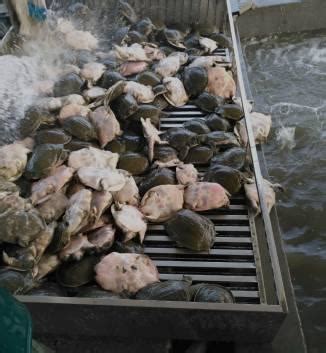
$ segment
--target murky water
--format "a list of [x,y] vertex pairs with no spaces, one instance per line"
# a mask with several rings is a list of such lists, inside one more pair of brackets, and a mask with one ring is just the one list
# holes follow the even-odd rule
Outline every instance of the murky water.
[[326,186],[325,182],[326,168],[326,32],[314,34],[299,34],[269,38],[259,42],[252,40],[244,44],[249,67],[249,76],[257,110],[271,113],[273,118],[273,130],[265,151],[269,171],[273,180],[281,183],[287,190],[280,195],[278,204],[279,216],[299,308],[310,353],[326,353],[326,215],[325,211],[326,199]]

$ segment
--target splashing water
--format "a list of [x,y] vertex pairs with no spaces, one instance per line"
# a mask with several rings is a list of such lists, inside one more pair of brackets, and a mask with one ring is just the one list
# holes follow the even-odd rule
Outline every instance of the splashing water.
[[276,133],[276,140],[279,144],[280,148],[283,149],[288,148],[289,150],[293,149],[296,145],[295,138],[295,132],[296,128],[294,127],[286,127],[282,126],[284,127],[279,128]]

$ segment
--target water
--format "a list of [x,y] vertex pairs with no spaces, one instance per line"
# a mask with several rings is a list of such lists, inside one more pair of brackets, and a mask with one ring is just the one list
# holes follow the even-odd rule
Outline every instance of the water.
[[262,41],[251,40],[245,43],[245,52],[248,60],[249,76],[257,110],[273,114],[273,127],[270,138],[265,150],[266,159],[271,177],[274,182],[280,182],[287,190],[279,195],[278,206],[279,216],[298,304],[310,353],[326,353],[326,216],[325,212],[326,196],[325,174],[326,168],[326,32],[322,33],[291,35],[267,38]]

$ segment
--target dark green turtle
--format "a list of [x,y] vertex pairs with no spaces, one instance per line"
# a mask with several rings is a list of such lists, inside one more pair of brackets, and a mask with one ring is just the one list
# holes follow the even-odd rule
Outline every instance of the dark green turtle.
[[115,114],[119,121],[124,121],[138,110],[138,104],[134,97],[130,94],[123,94],[114,100],[110,105],[111,108]]
[[224,102],[224,98],[210,94],[206,92],[201,93],[196,99],[192,101],[192,103],[199,107],[202,110],[206,112],[215,112]]
[[183,127],[190,131],[191,131],[197,134],[206,134],[210,132],[210,130],[206,123],[204,119],[193,119],[188,121],[183,124]]
[[111,87],[118,82],[126,80],[127,79],[120,74],[120,73],[109,70],[108,70],[106,71],[105,71],[101,79],[98,84],[101,87],[107,89]]
[[54,125],[56,121],[56,117],[47,111],[38,106],[31,106],[26,110],[24,119],[20,123],[19,129],[20,133],[23,138],[32,135],[38,130],[40,126],[45,125],[49,126]]
[[235,301],[233,294],[230,290],[220,285],[216,284],[212,284],[200,283],[201,284],[192,285],[190,288],[191,300],[195,302],[202,302],[223,303],[234,303]]
[[89,255],[83,257],[81,261],[68,262],[64,262],[59,268],[56,273],[57,282],[64,287],[68,287],[72,288],[79,287],[88,283],[94,280],[94,268],[99,261],[100,261],[100,257],[95,255]]
[[215,149],[211,149],[213,148],[210,146],[200,145],[194,147],[190,149],[185,159],[185,163],[191,163],[195,165],[204,165],[209,163],[214,154]]
[[74,116],[67,119],[65,119],[63,123],[63,129],[71,135],[75,137],[80,140],[88,142],[97,139],[97,134],[95,128],[87,118],[82,116]]
[[151,284],[143,288],[137,292],[135,298],[139,300],[152,300],[173,301],[191,301],[190,288],[191,282],[183,281],[170,281],[160,282]]
[[118,169],[122,169],[127,171],[133,175],[139,175],[144,173],[147,169],[149,165],[149,163],[148,158],[143,155],[139,153],[132,152],[128,152],[121,155],[120,156],[118,164]]
[[27,164],[25,172],[25,176],[30,179],[39,179],[48,176],[56,167],[61,165],[68,158],[69,152],[65,149],[63,145],[57,144],[45,144],[39,145],[34,149],[32,156],[29,160]]
[[170,128],[164,135],[164,139],[168,141],[170,145],[178,151],[178,155],[181,160],[185,159],[188,153],[190,148],[195,146],[199,144],[199,142],[198,135],[184,128],[179,127],[181,128]]
[[72,94],[80,94],[83,86],[84,85],[84,81],[80,78],[80,76],[74,73],[70,73],[63,76],[57,81],[55,82],[53,90],[53,93],[55,97],[59,97],[66,96]]
[[183,209],[178,212],[169,220],[164,224],[165,229],[167,233],[178,245],[192,250],[199,251],[207,251],[214,246],[216,232],[215,231],[215,227],[212,221],[207,218],[189,210]]
[[238,121],[244,117],[244,112],[242,108],[239,104],[233,103],[231,104],[224,104],[219,107],[218,114],[224,118],[230,119],[231,120]]
[[228,166],[218,165],[211,165],[207,172],[205,174],[203,180],[208,182],[212,182],[221,184],[230,194],[234,194],[240,191],[242,184],[242,174],[236,169],[232,168]]
[[207,134],[201,135],[199,136],[201,142],[206,144],[212,147],[213,148],[219,148],[224,147],[222,148],[239,146],[239,143],[237,139],[233,133],[226,132],[222,131],[214,131]]
[[175,172],[167,168],[156,168],[158,169],[154,169],[147,175],[146,175],[139,185],[139,190],[141,195],[144,195],[147,191],[156,186],[163,185],[172,185],[177,183],[176,179],[176,175]]
[[208,83],[208,79],[207,70],[203,67],[189,67],[191,68],[187,68],[184,70],[183,79],[183,83],[188,95],[191,97],[196,97],[204,92],[205,88],[206,88]]
[[238,147],[234,147],[222,152],[218,153],[213,157],[211,161],[211,165],[223,165],[231,167],[239,170],[244,167],[246,159],[246,151],[242,148]]
[[228,120],[222,117],[215,113],[211,113],[213,114],[210,114],[205,117],[206,123],[211,130],[214,131],[230,131],[232,130],[232,126]]
[[139,73],[136,77],[136,81],[139,83],[146,85],[150,85],[150,86],[154,87],[160,84],[161,83],[161,79],[156,73],[149,71],[145,71],[141,73]]
[[58,129],[40,130],[38,131],[35,137],[36,144],[40,145],[41,144],[62,144],[64,145],[70,142],[72,138],[71,136],[67,134],[62,130],[57,128]]

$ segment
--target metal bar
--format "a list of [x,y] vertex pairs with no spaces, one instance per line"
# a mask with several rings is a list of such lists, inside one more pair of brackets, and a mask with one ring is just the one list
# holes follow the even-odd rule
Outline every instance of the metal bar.
[[[248,284],[257,283],[257,279],[256,276],[247,276],[217,275],[198,275],[189,273],[189,274],[186,275],[191,277],[193,281],[205,282],[209,282],[232,283],[246,283]],[[166,274],[160,273],[159,278],[162,280],[181,280],[184,278],[184,274]]]
[[[217,236],[215,239],[215,243],[221,243],[240,244],[251,244],[251,238],[249,237],[225,237]],[[174,241],[168,236],[162,235],[156,235],[150,234],[152,235],[147,235],[145,238],[145,243],[150,241],[161,242],[170,242]]]
[[[250,227],[248,226],[215,226],[215,229],[217,232],[222,231],[243,232],[250,232]],[[164,226],[162,225],[157,225],[149,224],[148,229],[149,230],[164,230]]]
[[193,268],[210,268],[237,269],[256,269],[256,267],[254,263],[245,262],[219,262],[207,261],[203,262],[195,261],[172,261],[154,260],[155,265],[159,267],[179,267],[184,268],[182,267]]
[[205,251],[195,252],[187,249],[181,248],[161,248],[145,247],[143,251],[147,254],[193,254],[200,255],[205,254],[210,255],[233,256],[242,256],[249,257],[253,256],[253,252],[252,250],[240,249],[210,249],[209,251]]
[[239,56],[235,27],[232,14],[232,9],[230,0],[226,0],[229,23],[234,49],[234,55],[236,64],[237,74],[242,103],[244,111],[246,125],[250,150],[252,158],[256,180],[257,189],[263,218],[265,226],[265,230],[270,251],[276,289],[279,301],[285,311],[287,311],[287,306],[282,275],[278,259],[277,249],[273,237],[273,232],[268,210],[263,190],[263,180],[262,176],[257,152],[251,122],[249,118],[249,112],[246,94]]

